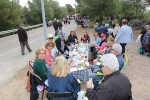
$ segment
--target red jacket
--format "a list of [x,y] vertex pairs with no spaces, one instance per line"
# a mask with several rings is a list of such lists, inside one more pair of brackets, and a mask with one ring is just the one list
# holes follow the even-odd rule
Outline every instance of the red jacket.
[[52,59],[52,54],[50,50],[46,49],[46,53],[45,60],[49,67],[50,66],[54,64],[54,63]]

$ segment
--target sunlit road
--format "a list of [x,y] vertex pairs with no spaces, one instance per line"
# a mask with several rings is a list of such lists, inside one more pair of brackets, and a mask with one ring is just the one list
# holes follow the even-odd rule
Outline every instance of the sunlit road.
[[[25,51],[25,55],[23,56],[21,55],[20,44],[18,38],[18,34],[9,36],[8,37],[0,38],[0,85],[4,84],[7,81],[13,76],[21,69],[27,65],[30,58],[34,59],[35,57],[35,51],[39,48],[43,46],[45,42],[44,37],[44,32],[43,27],[39,28],[36,29],[32,30],[31,30],[27,32],[28,34],[29,44],[33,52],[29,53],[26,48]],[[71,29],[76,29],[77,27],[77,26],[73,20],[71,23],[71,24],[64,27],[63,28],[63,33],[64,31],[67,35],[68,36]],[[47,28],[47,33],[50,34],[48,33],[54,34],[54,30],[53,27],[49,27],[51,28]]]

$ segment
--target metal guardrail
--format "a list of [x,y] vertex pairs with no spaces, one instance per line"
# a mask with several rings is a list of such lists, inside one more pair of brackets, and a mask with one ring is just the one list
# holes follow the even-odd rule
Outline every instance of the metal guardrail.
[[[13,30],[2,31],[1,30],[0,35],[5,34],[17,32],[18,29],[11,29]],[[41,26],[44,24],[36,24],[38,25],[34,25],[25,27],[25,29],[29,29]]]

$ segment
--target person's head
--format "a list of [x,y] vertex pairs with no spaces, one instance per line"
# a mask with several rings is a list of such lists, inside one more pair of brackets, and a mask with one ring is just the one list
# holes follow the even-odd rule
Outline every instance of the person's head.
[[119,70],[119,64],[116,56],[110,53],[108,54],[104,54],[100,59],[101,65],[100,66],[104,75],[108,75],[114,72]]
[[107,41],[106,45],[106,49],[105,50],[111,51],[112,47],[112,46],[114,42],[108,41]]
[[61,30],[58,30],[57,33],[58,36],[60,36]]
[[47,40],[50,42],[53,42],[53,35],[52,34],[48,34],[47,36]]
[[24,24],[20,24],[20,27],[24,28]]
[[39,59],[43,60],[45,57],[45,53],[46,53],[45,49],[41,48],[39,49],[35,52],[37,60],[38,59]]
[[94,38],[97,38],[98,36],[98,32],[96,32],[93,34]]
[[119,23],[114,24],[117,26],[115,27],[120,27],[119,24]]
[[55,17],[54,20],[57,20]]
[[145,25],[144,28],[146,30],[150,30],[150,26],[149,25]]
[[113,25],[116,23],[113,21],[112,24]]
[[105,22],[102,22],[102,26],[105,26]]
[[60,32],[60,38],[61,40],[65,40],[65,33],[64,32]]
[[53,42],[46,42],[45,45],[45,49],[51,50],[55,47],[55,43]]
[[86,30],[84,30],[83,32],[83,36],[84,35],[88,34]]
[[107,40],[107,42],[111,41],[109,42],[114,42],[114,38],[112,37],[108,37]]
[[128,21],[125,19],[123,19],[122,22],[123,25],[128,24]]
[[67,76],[67,75],[69,72],[68,67],[68,63],[66,59],[62,56],[58,56],[55,60],[54,65],[52,69],[50,71],[53,76],[59,77],[63,77]]
[[75,34],[74,30],[71,30],[70,33],[70,35],[74,35]]
[[106,35],[102,33],[101,36],[101,37],[102,42],[105,38],[106,40]]
[[122,54],[122,48],[120,44],[116,43],[112,45],[111,53],[115,55],[116,56]]

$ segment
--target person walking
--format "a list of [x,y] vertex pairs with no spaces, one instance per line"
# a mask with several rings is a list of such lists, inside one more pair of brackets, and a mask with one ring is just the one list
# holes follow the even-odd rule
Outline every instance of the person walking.
[[58,28],[58,23],[56,17],[53,22],[53,26],[55,31],[55,37],[57,34],[56,35]]
[[24,25],[22,23],[18,29],[18,32],[17,30],[19,40],[21,47],[21,54],[24,55],[25,54],[24,50],[25,52],[25,45],[29,52],[33,51],[31,50],[29,45],[28,42],[28,36],[26,30],[24,29]]
[[122,47],[122,54],[125,53],[125,47],[128,43],[132,43],[133,39],[133,35],[132,28],[126,24],[128,24],[128,21],[125,19],[123,19],[122,22],[122,26],[119,30],[115,38],[115,42],[120,43],[120,44]]

